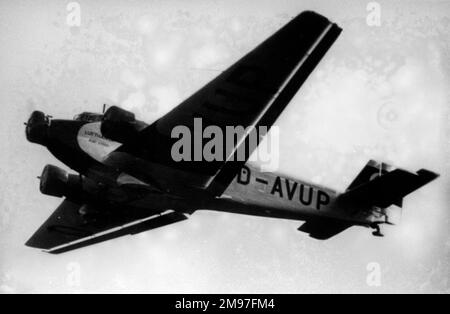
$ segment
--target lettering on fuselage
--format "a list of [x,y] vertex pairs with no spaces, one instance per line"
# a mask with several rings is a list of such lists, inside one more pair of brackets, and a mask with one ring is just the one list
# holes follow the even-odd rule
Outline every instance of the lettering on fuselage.
[[99,138],[105,140],[107,140],[104,136],[97,132],[92,130],[88,130],[88,129],[84,131],[84,135],[90,137]]
[[88,123],[82,126],[79,131],[77,138],[78,143],[81,149],[87,154],[96,160],[102,162],[107,156],[121,145],[120,143],[112,141],[106,138],[102,135],[100,130],[101,122],[96,122],[92,123]]
[[[294,202],[298,202],[304,206],[313,207],[319,210],[330,203],[330,197],[328,193],[320,189],[315,188],[311,186],[278,176],[271,182],[264,178],[260,177],[254,177],[255,184],[263,185],[267,187],[264,193],[269,193],[274,196]],[[238,174],[236,179],[238,184],[246,186],[250,184],[252,175],[251,174],[251,170],[245,165]]]
[[247,185],[250,183],[251,173],[250,169],[248,167],[244,166],[245,167],[242,167],[237,177],[237,182],[242,185]]

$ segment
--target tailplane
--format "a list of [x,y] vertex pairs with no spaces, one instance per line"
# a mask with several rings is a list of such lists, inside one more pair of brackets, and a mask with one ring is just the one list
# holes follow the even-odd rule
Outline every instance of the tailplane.
[[363,169],[351,184],[345,193],[341,196],[341,200],[355,205],[374,206],[381,208],[385,208],[392,205],[402,206],[402,201],[404,197],[435,179],[440,175],[427,170],[421,169],[415,173],[400,169],[394,169],[393,167],[383,163],[378,163],[371,160]]

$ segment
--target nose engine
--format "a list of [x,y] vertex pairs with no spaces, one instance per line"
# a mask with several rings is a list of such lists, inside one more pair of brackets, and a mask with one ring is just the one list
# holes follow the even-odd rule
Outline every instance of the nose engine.
[[50,122],[49,117],[44,114],[43,112],[39,111],[34,111],[31,115],[26,125],[26,136],[27,140],[33,143],[41,144],[42,145],[46,145],[48,137],[48,129]]

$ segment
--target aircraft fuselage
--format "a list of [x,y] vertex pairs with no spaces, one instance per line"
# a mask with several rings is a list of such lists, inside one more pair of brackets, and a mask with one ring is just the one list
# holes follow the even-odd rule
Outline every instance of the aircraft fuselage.
[[[378,220],[372,215],[360,215],[356,217],[339,206],[338,201],[339,193],[330,189],[271,172],[262,172],[252,165],[246,164],[225,191],[222,196],[213,200],[209,199],[207,195],[199,191],[198,195],[206,197],[189,197],[189,204],[205,209],[210,206],[214,209],[218,208],[223,211],[236,212],[244,214],[301,219],[306,216],[321,216],[344,219],[362,223],[371,223]],[[69,120],[51,120],[48,125],[48,136],[43,144],[59,159],[73,169],[86,175],[86,171],[94,164],[102,164],[121,144],[110,140],[101,135],[100,122],[87,123]],[[151,194],[134,205],[148,207],[150,211],[154,209],[155,200],[159,198],[167,198],[167,195],[157,195]],[[139,169],[142,176],[146,177],[145,173],[159,168],[157,164],[141,161],[146,166]],[[176,207],[176,202],[185,203],[182,196],[170,201]],[[134,157],[132,160],[122,162],[130,164],[140,163]],[[146,175],[151,176],[151,172]]]

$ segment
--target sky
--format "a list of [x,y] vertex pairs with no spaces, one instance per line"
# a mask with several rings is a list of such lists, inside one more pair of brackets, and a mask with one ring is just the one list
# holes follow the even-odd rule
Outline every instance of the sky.
[[[0,158],[0,293],[93,293],[97,292],[192,293],[359,293],[450,293],[449,165],[450,2],[446,1],[300,1],[296,0],[192,1],[2,1],[0,5],[0,139],[3,147]],[[343,191],[370,158],[414,171],[425,168],[440,174],[438,179],[407,197],[404,202],[402,220],[399,225],[386,227],[384,239],[373,237],[369,229],[354,227],[327,241],[315,240],[296,230],[302,222],[201,211],[186,221],[134,236],[129,236],[60,255],[50,255],[23,245],[62,200],[39,194],[37,177],[47,163],[68,169],[42,147],[26,142],[23,123],[33,110],[41,110],[58,118],[70,118],[82,111],[100,111],[103,104],[118,105],[137,114],[138,118],[150,123],[182,101],[303,10],[314,10],[340,25],[345,30],[275,124],[280,130],[280,172]],[[80,8],[80,19],[73,15]]]

